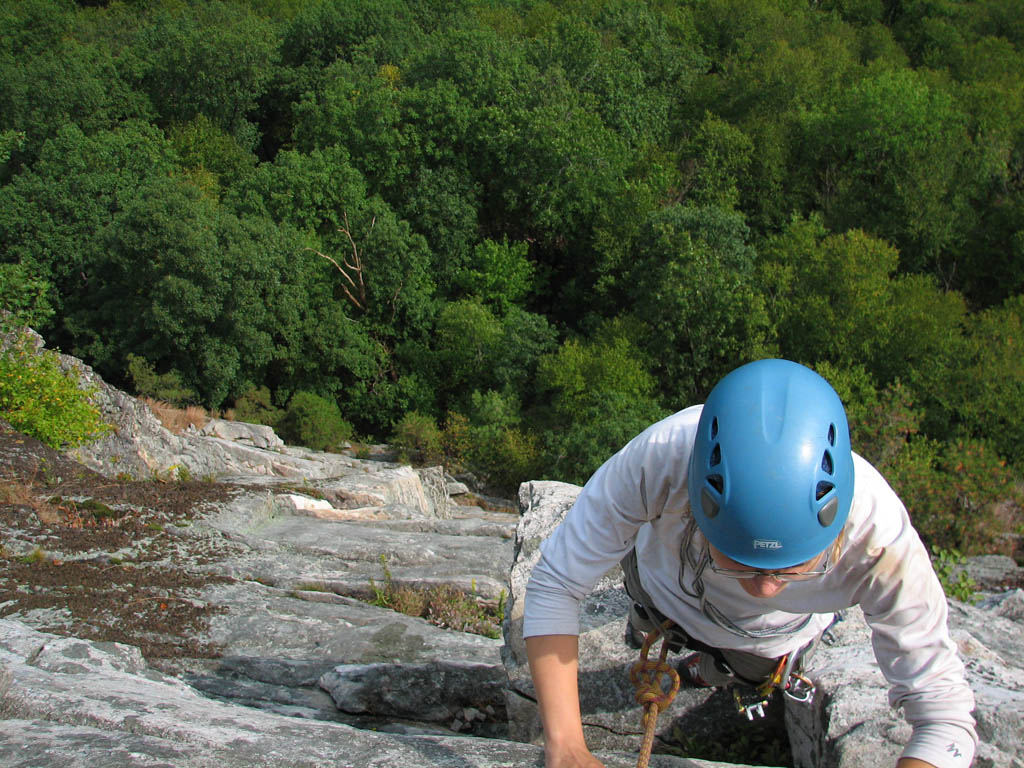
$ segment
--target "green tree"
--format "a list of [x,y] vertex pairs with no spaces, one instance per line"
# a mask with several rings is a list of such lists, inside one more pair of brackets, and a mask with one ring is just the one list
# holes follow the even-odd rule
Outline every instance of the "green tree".
[[216,198],[220,198],[223,189],[239,183],[241,179],[252,173],[256,164],[256,157],[240,145],[235,138],[212,123],[206,115],[198,114],[188,122],[174,125],[168,132],[168,138],[176,151],[180,164],[192,174],[196,184],[202,188],[209,186],[208,192]]
[[114,129],[126,120],[150,118],[152,110],[145,96],[133,91],[113,53],[102,46],[82,43],[72,39],[64,39],[32,55],[22,52],[10,57],[0,56],[0,130],[11,129],[24,133],[24,139],[14,154],[14,165],[30,164],[37,158],[45,141],[55,136],[60,128],[68,124],[78,125],[85,134]]
[[187,122],[202,114],[220,128],[232,134],[247,148],[254,142],[255,131],[250,121],[272,73],[277,54],[278,43],[271,23],[242,6],[215,1],[191,7],[188,13],[162,9],[145,22],[132,48],[132,53],[140,62],[140,85],[150,98],[163,126]]
[[712,206],[728,209],[737,207],[739,200],[739,182],[746,172],[750,162],[753,145],[750,139],[742,131],[710,113],[706,113],[705,117],[687,142],[681,154],[686,182],[685,198],[696,206]]
[[719,378],[740,363],[762,356],[769,347],[769,323],[762,297],[755,288],[753,266],[754,251],[747,243],[748,232],[741,215],[715,208],[689,208],[674,205],[651,216],[638,238],[633,271],[630,278],[632,312],[645,326],[643,351],[654,363],[662,394],[672,403],[687,404],[702,399]]
[[566,340],[558,350],[541,358],[537,376],[538,389],[549,395],[551,417],[543,419],[547,475],[580,484],[614,452],[645,427],[667,414],[658,404],[655,392],[655,379],[644,356],[629,339],[629,332],[624,324],[609,323],[594,341]]
[[485,240],[474,248],[468,263],[456,271],[454,278],[455,283],[466,295],[478,297],[484,304],[493,308],[499,317],[506,315],[511,307],[522,302],[530,290],[534,269],[527,257],[529,248],[527,243],[510,243],[506,240],[500,243]]
[[819,195],[828,226],[836,232],[858,227],[894,243],[900,252],[903,269],[932,272],[948,279],[941,254],[962,244],[965,227],[974,217],[969,202],[991,166],[977,152],[967,133],[967,120],[947,91],[928,83],[924,76],[907,70],[870,75],[841,93],[832,111],[808,122],[808,141],[820,140],[822,147],[813,151],[823,159]]
[[972,436],[989,442],[1001,456],[1009,459],[1019,467],[1024,456],[1024,370],[1021,364],[1024,335],[1024,294],[1007,300],[1003,305],[986,310],[969,318],[966,330],[966,349],[948,383],[955,393],[957,414],[964,424],[968,425]]
[[33,275],[25,264],[0,264],[0,309],[6,316],[6,322],[15,325],[23,325],[31,327],[43,327],[53,314],[53,309],[49,301],[50,287],[48,282]]
[[889,303],[890,278],[896,271],[899,255],[893,247],[860,231],[851,231],[841,235],[827,235],[819,220],[793,220],[784,232],[768,241],[762,249],[765,261],[775,271],[776,281],[765,280],[773,295],[772,308],[782,356],[803,361],[827,360],[838,363],[865,362],[894,329]]
[[90,300],[97,286],[93,265],[106,259],[100,236],[116,215],[149,179],[165,177],[175,170],[174,151],[155,128],[130,120],[112,131],[100,131],[87,137],[77,125],[66,124],[45,144],[39,160],[0,189],[0,251],[2,260],[23,265],[36,278],[47,282],[51,289],[45,298],[55,311],[55,326],[43,329],[52,343],[73,348],[75,340],[67,318]]

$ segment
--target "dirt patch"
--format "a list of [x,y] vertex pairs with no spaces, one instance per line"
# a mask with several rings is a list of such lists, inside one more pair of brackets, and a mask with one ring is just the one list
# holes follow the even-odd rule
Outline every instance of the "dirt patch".
[[181,536],[181,531],[203,507],[229,499],[238,490],[232,486],[200,482],[117,482],[109,480],[0,422],[0,617],[18,618],[43,631],[95,640],[114,641],[138,646],[148,659],[173,656],[216,657],[219,650],[202,639],[215,608],[200,598],[204,586],[227,579],[205,573],[196,567],[217,558],[225,544],[216,540]]

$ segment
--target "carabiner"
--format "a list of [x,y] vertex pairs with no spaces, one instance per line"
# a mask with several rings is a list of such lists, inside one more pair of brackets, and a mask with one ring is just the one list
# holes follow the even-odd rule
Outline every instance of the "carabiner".
[[809,704],[813,703],[816,687],[812,681],[798,673],[791,673],[787,684],[783,690],[784,695],[797,702],[804,704]]

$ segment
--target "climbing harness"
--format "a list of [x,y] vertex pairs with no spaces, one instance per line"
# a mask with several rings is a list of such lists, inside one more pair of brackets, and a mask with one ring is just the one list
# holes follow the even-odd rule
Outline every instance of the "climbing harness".
[[[670,645],[667,633],[672,624],[671,620],[666,620],[661,626],[648,633],[641,648],[640,659],[630,668],[630,679],[636,689],[636,700],[644,709],[642,720],[645,732],[636,768],[647,768],[652,751],[658,714],[668,708],[680,687],[679,673],[666,660]],[[652,661],[648,659],[649,650],[660,637],[662,643],[658,661]],[[670,685],[667,691],[662,688],[661,675],[667,676]]]

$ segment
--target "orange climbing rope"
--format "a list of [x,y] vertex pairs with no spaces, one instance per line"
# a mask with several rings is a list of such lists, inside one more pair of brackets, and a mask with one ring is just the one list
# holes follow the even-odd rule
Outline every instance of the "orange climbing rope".
[[[658,714],[668,708],[680,688],[680,679],[677,670],[666,662],[669,644],[665,633],[673,622],[669,620],[647,635],[640,651],[640,660],[630,668],[630,679],[636,689],[636,700],[644,709],[642,720],[645,732],[636,768],[647,768],[652,751]],[[649,661],[648,655],[651,648],[659,638],[663,639],[658,661]],[[661,686],[661,675],[668,676],[671,687],[666,692]]]

